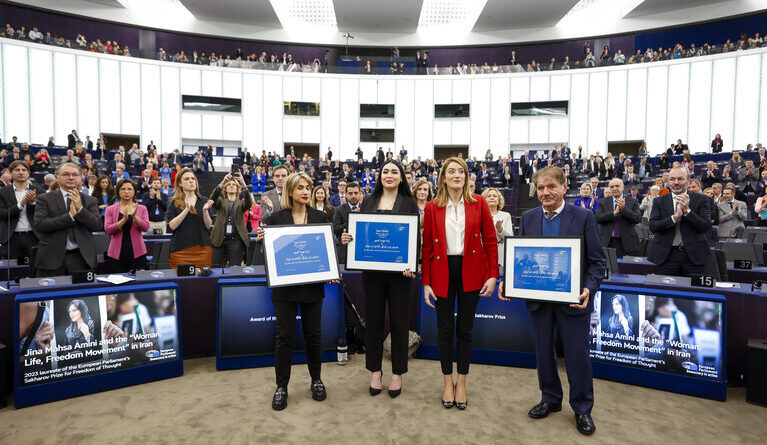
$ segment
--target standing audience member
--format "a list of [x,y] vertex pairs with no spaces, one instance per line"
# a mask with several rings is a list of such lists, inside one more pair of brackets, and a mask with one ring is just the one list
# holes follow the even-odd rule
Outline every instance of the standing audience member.
[[214,202],[212,207],[216,212],[216,220],[211,233],[211,242],[213,246],[213,265],[219,267],[241,265],[246,251],[250,241],[245,222],[245,214],[253,205],[252,196],[239,172],[234,175],[228,173],[214,191],[210,199]]
[[212,220],[208,211],[213,204],[207,202],[207,198],[200,195],[198,182],[194,172],[185,167],[177,176],[177,182],[175,195],[171,200],[166,213],[166,219],[172,234],[170,241],[170,268],[174,269],[180,264],[193,264],[198,267],[211,266],[212,252],[210,237],[208,232],[212,225]]
[[107,256],[110,273],[123,273],[147,268],[146,247],[143,236],[150,226],[147,208],[135,201],[136,193],[136,187],[131,179],[123,179],[116,185],[116,194],[120,198],[118,202],[108,207],[105,213],[105,221],[104,230],[111,238]]
[[166,234],[166,214],[169,197],[161,191],[161,184],[159,178],[153,178],[151,184],[149,191],[145,192],[142,197],[141,201],[147,209],[149,222],[149,230],[163,234]]
[[92,232],[102,231],[103,227],[96,200],[81,193],[81,178],[78,165],[70,163],[61,163],[56,170],[56,179],[59,189],[37,197],[33,226],[40,235],[36,264],[38,276],[44,277],[62,275],[70,275],[74,272],[92,270],[96,267],[96,255],[95,244]]
[[29,264],[33,247],[38,245],[38,236],[33,225],[35,210],[38,196],[42,196],[45,192],[44,188],[34,185],[29,181],[30,169],[23,161],[15,161],[10,164],[9,169],[11,173],[12,181],[11,186],[0,188],[0,243],[6,247],[8,258],[17,259],[19,264]]
[[718,232],[719,238],[738,238],[743,232],[745,228],[744,221],[748,218],[747,203],[735,199],[735,191],[734,187],[725,187],[723,191],[723,195],[722,199],[718,204],[719,223],[718,228]]

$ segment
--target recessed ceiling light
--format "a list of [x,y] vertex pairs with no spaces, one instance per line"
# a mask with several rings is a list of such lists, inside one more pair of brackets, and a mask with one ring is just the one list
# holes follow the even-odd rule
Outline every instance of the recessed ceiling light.
[[468,31],[472,29],[488,0],[424,0],[420,14],[418,27],[419,31],[428,31],[440,29],[446,29],[464,31]]
[[337,30],[337,22],[334,7],[332,0],[270,0],[271,3],[284,29],[304,27],[315,27],[328,28]]

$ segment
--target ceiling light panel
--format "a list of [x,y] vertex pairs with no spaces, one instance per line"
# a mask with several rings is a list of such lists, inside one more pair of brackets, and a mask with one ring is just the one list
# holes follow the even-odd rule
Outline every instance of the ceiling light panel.
[[448,27],[458,29],[471,30],[485,6],[488,0],[424,0],[422,7],[418,26],[420,30],[424,30]]
[[270,0],[271,3],[283,27],[287,29],[307,26],[337,29],[337,23],[336,16],[332,0]]

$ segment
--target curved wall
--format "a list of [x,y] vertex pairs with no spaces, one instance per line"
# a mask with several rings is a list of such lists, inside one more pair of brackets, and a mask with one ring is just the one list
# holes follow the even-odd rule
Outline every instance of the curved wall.
[[[572,71],[466,76],[370,76],[271,72],[177,64],[83,52],[3,39],[0,43],[0,105],[0,134],[5,141],[15,134],[22,141],[45,143],[52,134],[60,144],[73,128],[93,138],[99,132],[141,135],[143,146],[151,139],[165,152],[180,146],[182,139],[237,140],[252,150],[282,151],[284,142],[313,143],[332,147],[341,159],[351,158],[359,145],[370,159],[375,144],[359,144],[359,128],[395,128],[395,143],[383,147],[404,145],[413,156],[431,157],[434,145],[470,145],[470,155],[482,158],[488,147],[497,155],[507,153],[511,144],[553,144],[567,141],[574,147],[582,145],[588,153],[605,153],[608,141],[647,139],[651,153],[657,153],[677,138],[685,140],[693,151],[706,151],[714,133],[721,133],[727,150],[755,143],[767,135],[767,49],[755,50],[673,61]],[[242,98],[242,115],[181,111],[181,93]],[[563,118],[510,118],[511,101],[570,100],[570,116]],[[321,102],[321,117],[283,117],[283,101]],[[395,118],[387,120],[359,118],[359,103],[396,104]],[[434,119],[434,104],[470,103],[471,118]]]

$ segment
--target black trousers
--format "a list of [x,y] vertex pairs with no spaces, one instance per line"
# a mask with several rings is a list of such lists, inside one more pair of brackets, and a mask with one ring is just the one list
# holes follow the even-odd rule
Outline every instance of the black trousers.
[[242,264],[245,246],[241,238],[238,235],[234,237],[225,237],[220,247],[212,247],[212,263],[213,267],[223,267],[227,265],[232,266],[238,266]]
[[321,327],[322,299],[309,303],[304,302],[300,303],[295,302],[273,301],[276,317],[275,367],[276,375],[276,383],[278,387],[287,387],[290,377],[295,336],[296,318],[300,306],[301,318],[306,349],[307,364],[312,380],[320,379],[322,358]]
[[71,275],[75,272],[80,271],[87,271],[94,270],[85,261],[79,249],[68,251],[64,254],[64,259],[61,266],[57,269],[50,270],[46,269],[37,269],[37,277],[47,277],[56,276]]
[[560,403],[564,395],[558,371],[555,347],[555,338],[557,330],[562,341],[569,388],[569,399],[571,407],[576,414],[586,414],[591,412],[594,401],[591,364],[588,351],[590,314],[580,314],[574,315],[564,312],[561,304],[541,303],[538,309],[530,312],[531,322],[534,334],[537,370],[542,397],[542,401],[550,403]]
[[623,249],[622,243],[620,238],[611,237],[608,243],[607,247],[616,249],[616,253],[618,259],[623,257],[625,253]]
[[363,271],[362,280],[367,321],[366,326],[366,369],[372,372],[382,370],[382,363],[385,319],[387,303],[391,336],[392,373],[400,375],[408,372],[408,346],[410,311],[410,293],[411,279],[395,273]]
[[696,265],[691,262],[687,255],[683,247],[672,247],[668,256],[664,262],[658,266],[656,273],[660,275],[685,276],[689,276],[691,274],[702,274],[705,265]]
[[11,259],[18,259],[18,265],[29,264],[31,256],[32,248],[38,245],[38,239],[31,230],[27,232],[14,232],[11,236],[8,247],[9,251],[7,256]]
[[[446,298],[436,298],[436,310],[438,333],[438,347],[443,375],[448,375],[453,373],[453,352],[454,336],[457,340],[457,373],[462,374],[468,374],[472,344],[472,334],[474,320],[479,298],[479,290],[464,292],[462,280],[462,256],[448,256],[449,276],[448,294]],[[456,299],[457,301],[457,322],[455,318]]]

